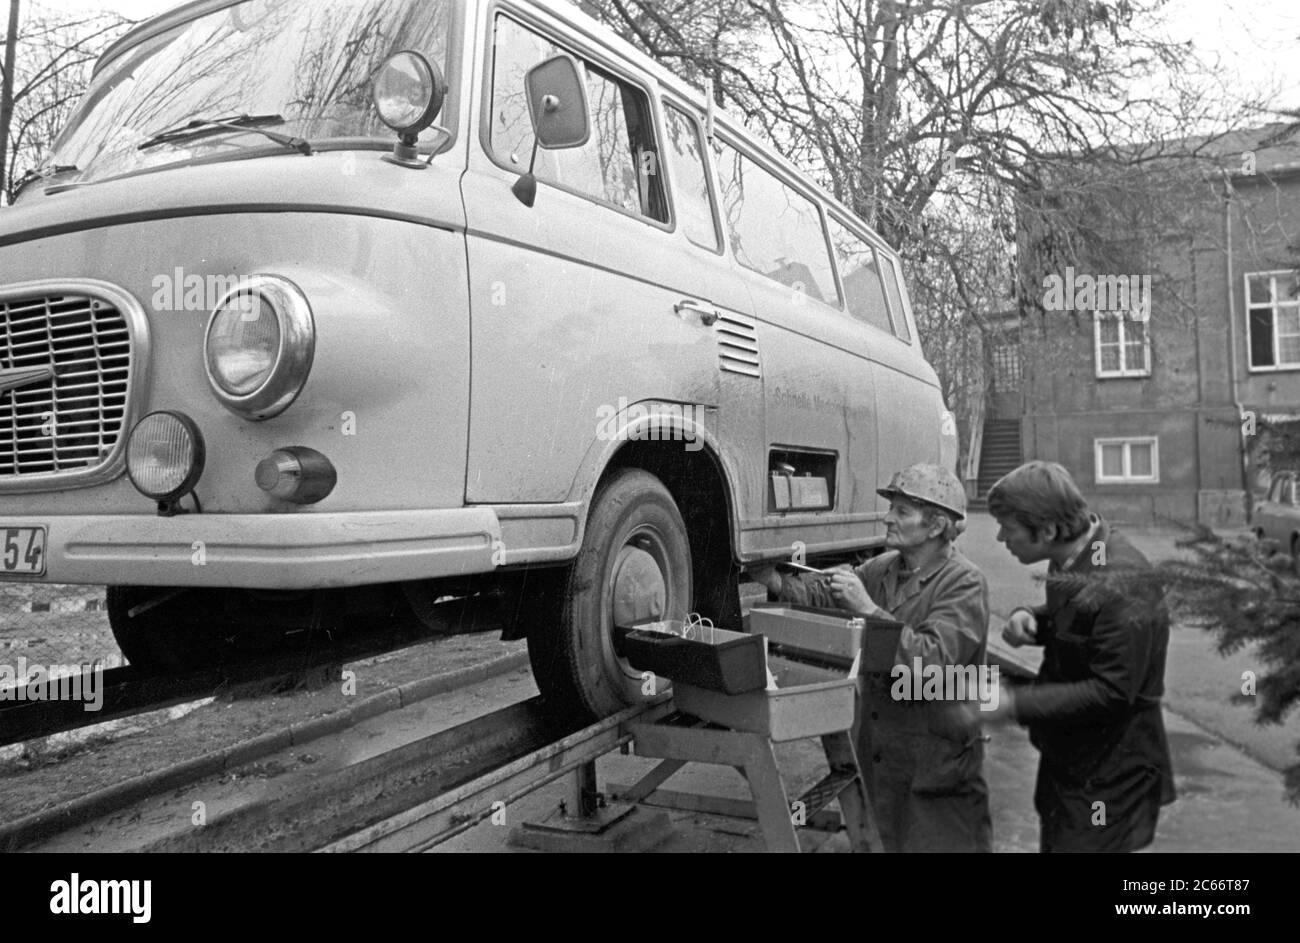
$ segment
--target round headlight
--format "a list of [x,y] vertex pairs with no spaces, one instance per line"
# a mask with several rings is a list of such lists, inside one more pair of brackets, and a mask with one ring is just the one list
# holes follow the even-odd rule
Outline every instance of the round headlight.
[[167,411],[158,411],[147,415],[136,424],[128,440],[127,457],[128,474],[134,486],[144,495],[158,501],[166,501],[181,497],[192,490],[202,473],[205,460],[205,446],[201,433],[193,421],[183,414]]
[[441,109],[445,94],[445,87],[440,73],[423,55],[408,50],[392,54],[381,66],[372,87],[372,94],[380,119],[399,134],[416,135],[432,123]]
[[250,419],[264,419],[278,414],[290,405],[304,384],[314,355],[314,319],[305,295],[292,282],[276,276],[255,275],[220,299],[210,319],[205,340],[205,362],[209,381],[218,399],[230,409]]
[[227,297],[214,312],[208,333],[207,356],[212,375],[223,391],[233,396],[245,396],[262,386],[271,375],[279,356],[281,337],[277,312],[258,294],[247,292]]

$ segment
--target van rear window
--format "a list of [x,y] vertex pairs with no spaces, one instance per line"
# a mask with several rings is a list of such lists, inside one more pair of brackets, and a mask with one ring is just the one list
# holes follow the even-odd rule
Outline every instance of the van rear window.
[[838,306],[839,301],[830,258],[819,212],[816,205],[728,144],[719,142],[717,158],[721,205],[733,253],[741,264],[823,302]]
[[[591,137],[583,147],[559,150],[538,150],[535,170],[536,178],[613,205],[628,212],[662,222],[668,221],[667,203],[657,169],[659,159],[650,109],[645,93],[623,80],[584,62],[591,119]],[[525,73],[533,66],[564,50],[505,16],[497,16],[492,80],[491,147],[497,159],[522,173],[527,170],[534,138],[524,88]]]

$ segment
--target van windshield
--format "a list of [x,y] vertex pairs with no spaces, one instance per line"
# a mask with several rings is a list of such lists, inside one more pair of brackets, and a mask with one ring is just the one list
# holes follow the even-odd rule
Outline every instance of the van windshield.
[[391,53],[406,49],[420,52],[446,72],[453,0],[248,0],[196,18],[122,51],[97,74],[42,166],[78,170],[75,176],[61,177],[58,182],[91,182],[135,171],[213,155],[234,154],[252,147],[276,146],[256,132],[231,129],[139,149],[149,138],[198,118],[227,120],[240,115],[283,117],[284,123],[259,123],[270,131],[311,140],[362,136],[392,140],[393,134],[379,119],[371,99],[371,81],[380,64]]

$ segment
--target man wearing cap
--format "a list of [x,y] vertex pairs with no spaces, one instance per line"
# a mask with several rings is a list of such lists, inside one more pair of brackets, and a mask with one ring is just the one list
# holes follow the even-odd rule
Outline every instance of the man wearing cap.
[[985,578],[952,544],[965,523],[965,492],[954,474],[937,465],[917,464],[895,474],[888,486],[877,491],[891,502],[885,521],[887,551],[853,570],[837,570],[825,576],[783,576],[770,566],[750,567],[751,576],[768,587],[770,597],[800,605],[843,609],[860,615],[902,623],[892,676],[865,675],[859,751],[884,847],[888,851],[991,851],[991,827],[987,789],[982,776],[983,739],[977,711],[972,703],[952,703],[952,690],[936,701],[903,699],[909,688],[895,683],[902,670],[973,666],[984,671],[988,617],[988,593]]

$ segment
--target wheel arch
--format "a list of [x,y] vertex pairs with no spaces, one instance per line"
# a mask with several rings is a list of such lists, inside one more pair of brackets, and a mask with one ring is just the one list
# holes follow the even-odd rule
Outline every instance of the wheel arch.
[[[724,504],[730,543],[733,548],[739,546],[740,515],[735,496],[740,475],[724,448],[707,424],[707,416],[716,415],[715,408],[667,401],[642,401],[627,406],[601,425],[576,474],[568,499],[581,507],[575,541],[581,543],[594,493],[614,470],[629,467],[646,467],[643,461],[660,467],[673,464],[673,455],[686,459],[694,468],[704,470],[717,481]],[[696,410],[692,415],[682,415],[683,406]],[[664,428],[679,438],[664,436]],[[657,428],[658,438],[650,438]]]
[[[680,404],[642,403],[642,415],[629,415],[630,410],[606,423],[585,460],[571,499],[579,500],[582,508],[577,541],[582,542],[593,499],[599,487],[620,469],[639,468],[656,476],[670,492],[685,521],[691,548],[696,610],[720,624],[739,626],[738,565],[735,552],[739,542],[739,510],[736,500],[736,471],[730,465],[720,444],[698,415],[681,415]],[[647,433],[657,429],[660,435],[652,439]]]

